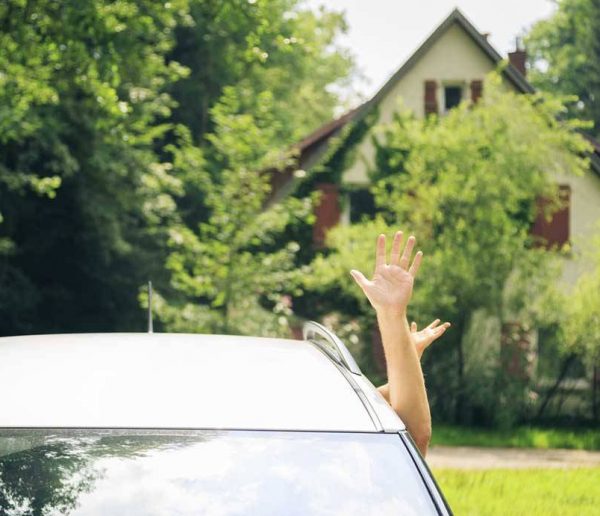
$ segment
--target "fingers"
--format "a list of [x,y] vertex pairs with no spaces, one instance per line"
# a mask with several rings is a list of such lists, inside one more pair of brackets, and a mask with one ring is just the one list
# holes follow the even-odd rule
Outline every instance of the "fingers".
[[400,257],[400,251],[403,238],[403,231],[397,231],[394,237],[391,253],[390,265],[399,265]]
[[410,330],[412,333],[416,333],[417,331],[417,325],[415,321],[411,322]]
[[416,240],[412,234],[408,239],[407,243],[402,254],[402,256],[399,261],[399,265],[404,269],[408,269],[408,264],[410,263],[410,259]]
[[377,239],[376,248],[376,262],[375,260],[376,269],[386,264],[386,238],[384,234],[380,234]]
[[351,270],[350,273],[354,279],[357,283],[363,290],[369,286],[370,282],[360,271],[356,270]]
[[423,253],[419,250],[416,254],[412,264],[409,270],[409,272],[414,278],[417,274],[423,257]]
[[439,318],[437,319],[436,319],[427,326],[426,329],[430,329],[434,328],[441,322]]
[[450,327],[450,323],[445,323],[440,326],[431,330],[433,334],[433,340],[439,339],[446,331]]
[[442,325],[438,327],[433,329],[434,335],[436,339],[442,336],[444,333],[451,325],[448,321]]
[[[445,332],[451,325],[448,321],[442,325],[437,327],[430,328],[431,325],[428,326],[426,330],[421,331],[428,331],[430,336],[430,337],[425,343],[423,350],[428,348],[432,343],[442,336]],[[440,321],[437,318],[436,321]]]
[[[421,263],[423,255],[422,251],[417,252],[409,270],[409,265],[414,247],[416,242],[416,238],[412,234],[408,239],[401,256],[400,251],[403,238],[403,231],[397,231],[394,236],[391,253],[390,265],[400,266],[402,269],[407,270],[414,277],[417,273]],[[385,234],[380,234],[377,239],[376,246],[376,252],[375,269],[377,270],[386,265],[386,238]]]

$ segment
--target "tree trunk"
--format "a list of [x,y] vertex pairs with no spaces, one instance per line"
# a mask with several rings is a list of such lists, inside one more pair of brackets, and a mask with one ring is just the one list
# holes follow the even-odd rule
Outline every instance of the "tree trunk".
[[454,418],[456,424],[464,424],[466,419],[466,406],[467,402],[465,392],[464,365],[465,367],[464,352],[463,339],[466,323],[465,325],[466,317],[461,317],[454,326],[458,337],[457,356],[456,367],[458,382],[458,388],[457,392]]
[[569,368],[576,358],[576,354],[569,354],[565,359],[562,364],[560,372],[554,384],[549,390],[546,395],[539,409],[535,419],[539,420],[543,414],[548,404],[557,391],[560,385],[564,379]]
[[596,365],[593,367],[592,380],[592,417],[594,422],[598,422],[598,386],[600,382],[600,367]]

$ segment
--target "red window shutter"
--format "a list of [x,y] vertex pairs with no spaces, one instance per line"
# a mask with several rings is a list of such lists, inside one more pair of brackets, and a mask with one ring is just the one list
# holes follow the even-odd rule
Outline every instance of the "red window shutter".
[[424,99],[424,111],[426,116],[432,114],[438,114],[437,91],[437,82],[433,80],[425,80]]
[[538,239],[538,245],[548,248],[561,247],[569,242],[570,235],[569,230],[570,217],[571,189],[569,185],[559,185],[559,196],[562,206],[555,212],[554,212],[549,220],[545,217],[543,212],[549,201],[543,198],[539,199],[537,203],[538,209],[538,214],[532,227],[531,234]]
[[339,223],[340,218],[339,189],[337,185],[330,183],[317,184],[317,188],[321,193],[319,202],[315,209],[315,213],[316,221],[313,227],[313,244],[317,247],[323,247],[325,244],[325,239],[327,231]]
[[476,104],[481,97],[482,95],[483,86],[483,82],[480,80],[473,80],[470,85],[471,95],[471,101]]

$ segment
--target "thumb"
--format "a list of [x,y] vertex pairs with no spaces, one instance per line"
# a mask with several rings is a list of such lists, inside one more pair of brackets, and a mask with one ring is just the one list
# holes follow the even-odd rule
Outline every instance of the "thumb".
[[412,321],[411,324],[410,331],[413,333],[417,332],[417,326],[416,322]]
[[368,286],[369,282],[365,276],[359,271],[354,269],[350,271],[350,273],[356,282],[363,290]]

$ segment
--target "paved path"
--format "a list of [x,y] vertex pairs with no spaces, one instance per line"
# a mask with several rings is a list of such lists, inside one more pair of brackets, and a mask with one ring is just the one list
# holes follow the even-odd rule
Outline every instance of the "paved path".
[[504,448],[458,447],[434,446],[429,449],[427,456],[427,462],[431,468],[481,469],[504,468],[513,469],[532,468],[561,468],[584,467],[600,467],[600,451],[559,450]]

